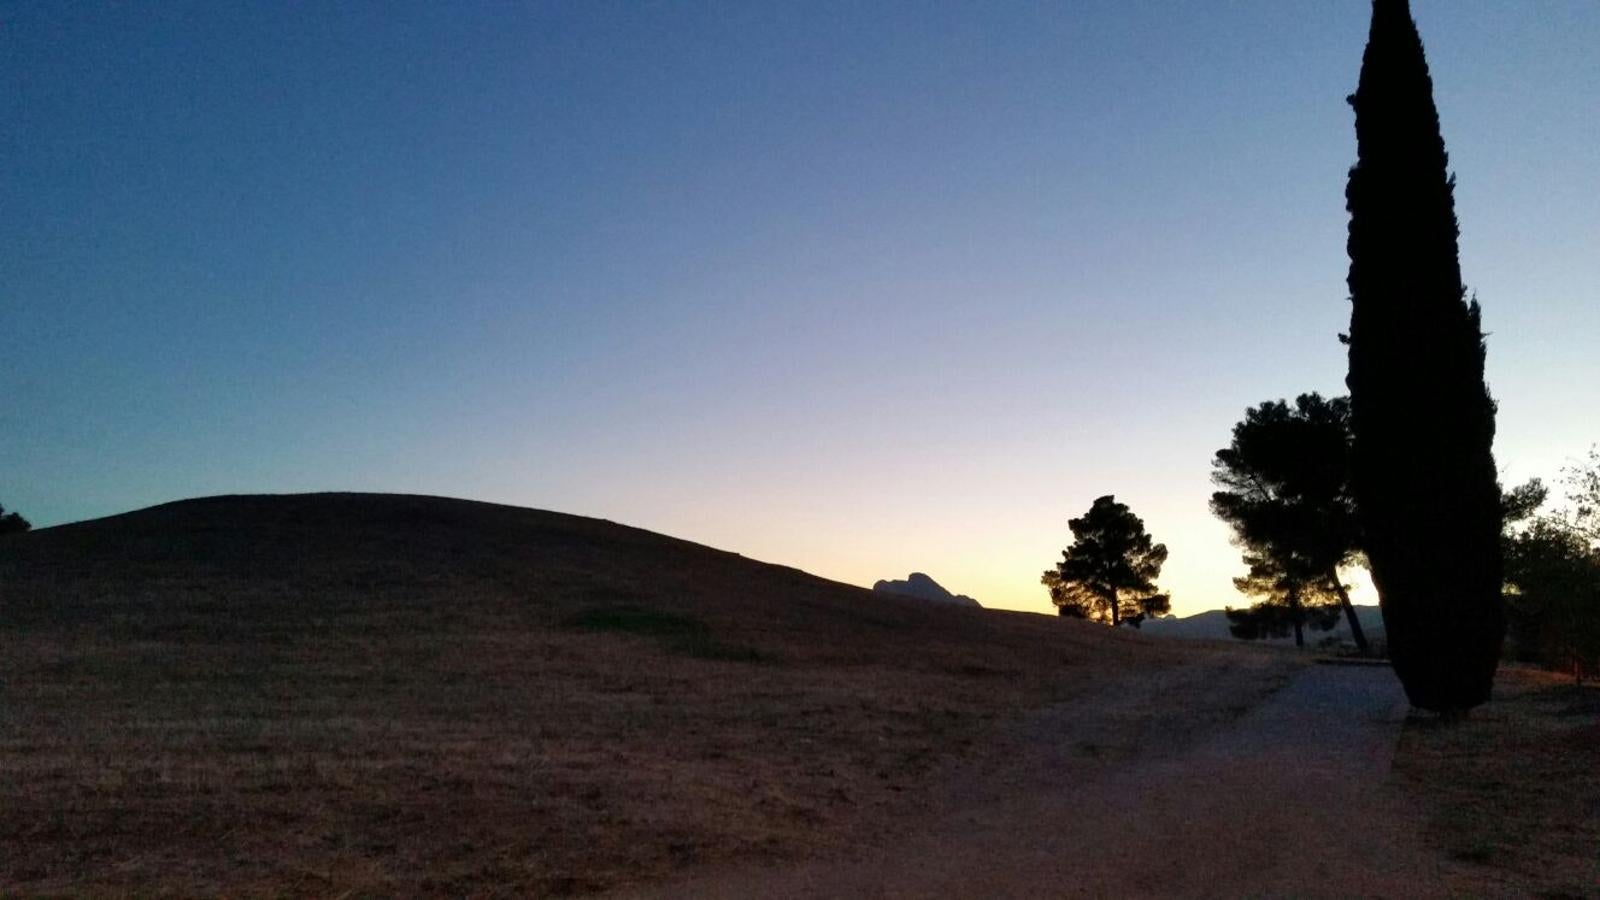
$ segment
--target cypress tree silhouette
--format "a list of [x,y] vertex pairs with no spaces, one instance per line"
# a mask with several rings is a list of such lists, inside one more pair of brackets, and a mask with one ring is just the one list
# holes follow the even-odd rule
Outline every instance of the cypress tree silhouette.
[[1488,700],[1504,631],[1502,596],[1501,509],[1492,450],[1495,407],[1483,379],[1484,344],[1477,301],[1467,302],[1459,268],[1453,187],[1422,44],[1406,0],[1376,0],[1357,91],[1349,100],[1354,109],[1359,154],[1348,181],[1351,324],[1348,338],[1352,436],[1352,483],[1374,581],[1378,588],[1392,662],[1413,706],[1449,713],[1460,712]]

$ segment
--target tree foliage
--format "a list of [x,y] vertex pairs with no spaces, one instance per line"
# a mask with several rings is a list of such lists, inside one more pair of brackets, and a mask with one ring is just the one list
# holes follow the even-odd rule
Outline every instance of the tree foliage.
[[1600,550],[1586,511],[1585,498],[1600,482],[1600,459],[1592,451],[1587,463],[1566,469],[1567,499],[1571,505],[1564,513],[1538,514],[1549,491],[1536,480],[1506,493],[1505,569],[1509,636],[1518,659],[1569,670],[1579,679],[1600,667]]
[[1225,609],[1231,635],[1246,640],[1286,637],[1292,633],[1298,646],[1304,646],[1304,629],[1327,631],[1335,627],[1342,612],[1339,595],[1320,578],[1291,573],[1271,557],[1247,552],[1244,558],[1249,570],[1248,575],[1234,578],[1234,586],[1244,595],[1264,598],[1247,609]]
[[0,504],[0,535],[25,532],[31,529],[31,523],[15,512],[7,513],[4,507]]
[[1502,527],[1510,531],[1518,525],[1527,521],[1537,514],[1539,509],[1548,499],[1549,491],[1539,478],[1535,478],[1502,494]]
[[[1329,599],[1348,619],[1353,639],[1361,651],[1367,651],[1365,635],[1337,570],[1358,557],[1359,535],[1355,506],[1348,485],[1349,406],[1347,398],[1324,399],[1317,393],[1299,395],[1293,406],[1284,401],[1270,401],[1248,409],[1243,420],[1235,425],[1230,445],[1217,451],[1213,464],[1213,480],[1220,489],[1211,496],[1211,511],[1230,525],[1236,543],[1243,547],[1251,574],[1234,582],[1241,592],[1262,597],[1266,608],[1255,612],[1262,621],[1282,622],[1267,632],[1273,637],[1292,628],[1303,645],[1302,625],[1308,623],[1307,610]],[[1247,622],[1251,609],[1229,614],[1249,634],[1262,630]]]
[[1519,659],[1573,671],[1579,678],[1600,666],[1600,557],[1581,536],[1557,519],[1540,518],[1507,540],[1506,557],[1508,616],[1511,640]]
[[1063,553],[1063,559],[1052,569],[1045,571],[1041,579],[1062,616],[1090,619],[1116,626],[1125,623],[1137,626],[1148,616],[1163,614],[1170,609],[1170,596],[1159,591],[1155,582],[1167,557],[1167,547],[1154,542],[1143,523],[1128,507],[1108,495],[1096,499],[1087,513],[1068,522],[1075,541]]
[[1495,408],[1483,379],[1484,345],[1477,302],[1467,302],[1459,266],[1453,188],[1424,51],[1406,0],[1376,0],[1357,90],[1349,99],[1354,111],[1359,154],[1347,184],[1349,276],[1352,315],[1348,337],[1352,435],[1351,483],[1361,519],[1364,549],[1380,596],[1391,660],[1414,706],[1441,711],[1462,711],[1488,699],[1504,633],[1500,494],[1491,450]]
[[1591,447],[1585,459],[1563,468],[1565,482],[1567,487],[1566,498],[1571,508],[1567,521],[1571,530],[1575,532],[1592,547],[1600,543],[1600,448]]
[[1246,551],[1244,558],[1249,574],[1232,579],[1236,589],[1246,595],[1263,599],[1246,609],[1226,608],[1230,631],[1234,637],[1249,640],[1286,637],[1292,633],[1298,646],[1303,647],[1305,628],[1326,632],[1336,626],[1341,615],[1340,596],[1323,578],[1294,572],[1272,557]]

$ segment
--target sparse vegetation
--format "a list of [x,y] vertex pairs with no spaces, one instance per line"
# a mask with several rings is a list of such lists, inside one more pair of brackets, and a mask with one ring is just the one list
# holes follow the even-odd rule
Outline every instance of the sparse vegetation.
[[1566,521],[1572,530],[1579,534],[1592,549],[1600,549],[1600,448],[1591,447],[1585,458],[1564,468],[1563,479],[1567,489],[1566,498],[1570,506],[1570,514]]
[[1600,865],[1594,850],[1600,843],[1600,718],[1600,687],[1561,683],[1555,676],[1527,669],[1505,668],[1497,680],[1496,698],[1464,720],[1446,724],[1437,719],[1414,718],[1404,730],[1396,761],[1396,781],[1428,813],[1427,839],[1456,864],[1444,884],[1451,896],[1590,897],[1600,882]]
[[709,633],[709,627],[702,621],[690,616],[631,606],[605,606],[585,609],[564,618],[563,625],[585,631],[622,633],[658,637],[680,637],[701,636]]
[[772,662],[775,658],[749,646],[729,643],[716,638],[706,624],[694,617],[631,606],[606,606],[582,610],[564,620],[566,626],[586,631],[617,633],[661,638],[663,648],[702,659],[749,663]]

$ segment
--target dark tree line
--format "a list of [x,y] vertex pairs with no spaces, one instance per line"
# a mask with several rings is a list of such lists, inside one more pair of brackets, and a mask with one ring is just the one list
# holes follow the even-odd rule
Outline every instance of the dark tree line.
[[1537,479],[1507,493],[1504,505],[1507,526],[1503,539],[1505,563],[1508,634],[1515,658],[1569,671],[1579,680],[1600,667],[1600,529],[1595,529],[1595,502],[1600,499],[1600,458],[1592,453],[1588,465],[1569,468],[1566,473],[1568,509],[1565,514],[1540,514],[1539,510],[1550,493]]
[[[1231,633],[1242,639],[1280,638],[1293,634],[1303,647],[1303,630],[1331,630],[1343,610],[1351,620],[1353,635],[1360,639],[1359,623],[1336,570],[1360,559],[1361,536],[1348,486],[1348,404],[1342,397],[1327,401],[1311,393],[1298,398],[1294,405],[1275,400],[1250,408],[1235,428],[1232,443],[1216,453],[1214,479],[1222,489],[1213,495],[1212,510],[1233,528],[1249,574],[1235,579],[1237,589],[1261,600],[1247,609],[1228,609]],[[1600,526],[1600,451],[1592,451],[1586,463],[1565,468],[1566,511],[1541,514],[1550,491],[1537,479],[1503,493],[1499,500],[1503,519],[1504,594],[1512,654],[1519,660],[1570,670],[1579,677],[1600,666]]]

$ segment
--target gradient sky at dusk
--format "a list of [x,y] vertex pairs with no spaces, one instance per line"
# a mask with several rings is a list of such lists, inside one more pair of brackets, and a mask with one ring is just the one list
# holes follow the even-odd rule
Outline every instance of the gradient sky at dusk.
[[[1180,614],[1237,602],[1238,553],[1207,509],[1209,461],[1247,405],[1308,390],[1343,393],[1345,174],[1356,153],[1350,108],[1369,17],[1365,2],[761,3],[2,3],[0,33],[0,501],[44,526],[204,494],[353,489],[462,496],[605,517],[859,584],[920,570],[990,606],[1048,610],[1038,576],[1070,539],[1065,522],[1106,492],[1130,504],[1172,552],[1164,578]],[[1464,275],[1483,303],[1491,387],[1501,406],[1497,455],[1509,481],[1550,474],[1600,438],[1600,3],[1415,2],[1458,185]]]

